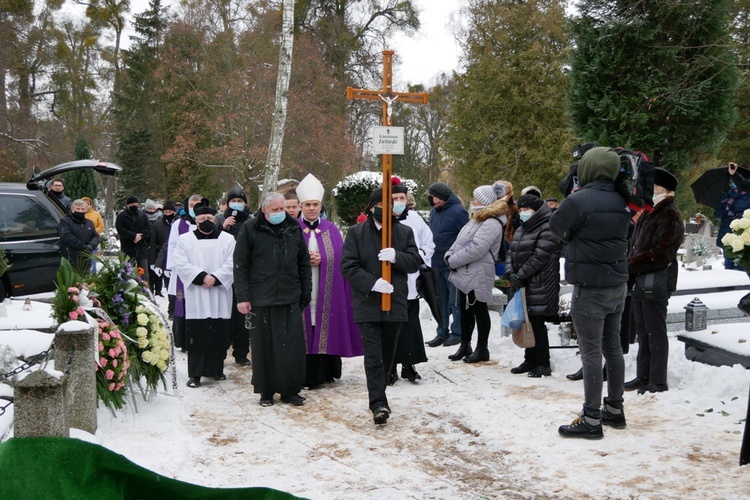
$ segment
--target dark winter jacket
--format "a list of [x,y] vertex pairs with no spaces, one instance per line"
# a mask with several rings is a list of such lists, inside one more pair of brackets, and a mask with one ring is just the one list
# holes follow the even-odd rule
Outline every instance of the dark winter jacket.
[[[121,245],[121,251],[130,258],[135,259],[148,259],[148,248],[151,231],[151,224],[146,213],[140,210],[134,215],[127,209],[120,212],[116,219],[115,226],[118,233]],[[135,237],[139,232],[143,235],[142,239],[136,244],[134,241]]]
[[555,213],[550,216],[550,230],[554,236],[567,243],[565,268],[566,279],[569,283],[589,287],[613,287],[628,281],[627,250],[627,238],[630,215],[623,197],[615,191],[615,183],[607,180],[597,180],[588,183],[564,199]]
[[638,221],[630,242],[628,265],[629,271],[633,279],[637,275],[656,271],[667,268],[669,291],[675,291],[677,282],[678,274],[677,252],[684,239],[684,224],[680,213],[674,202],[674,197],[667,197],[654,207],[651,213],[644,212]]
[[444,261],[445,253],[453,244],[462,228],[465,226],[469,219],[467,210],[462,206],[460,200],[455,194],[452,194],[442,207],[431,209],[429,225],[433,235],[433,240],[435,244],[435,250],[432,258],[432,262],[431,266],[439,270],[449,270]]
[[494,286],[496,271],[495,263],[503,240],[503,224],[507,223],[508,206],[505,201],[500,200],[476,212],[460,232],[454,243],[445,254],[445,260],[451,271],[449,279],[460,291],[467,295],[473,291],[477,300],[487,304],[492,298],[492,290]]
[[741,218],[745,210],[750,209],[750,182],[746,181],[738,172],[729,179],[734,182],[736,187],[732,188],[730,184],[727,189],[723,194],[715,210],[714,214],[715,218],[719,220],[719,227],[717,232],[716,245],[721,248],[723,244],[721,241],[724,236],[731,231],[730,225],[733,220]]
[[227,232],[237,239],[240,229],[247,220],[253,218],[253,216],[248,206],[246,205],[243,211],[237,211],[235,218],[235,224],[226,229],[222,228],[226,219],[231,216],[235,211],[229,208],[226,209],[224,213],[218,214],[215,218],[215,223],[216,227],[223,231]]
[[68,213],[60,221],[58,225],[58,232],[60,236],[61,255],[65,258],[74,266],[78,266],[84,262],[79,262],[79,252],[91,252],[99,245],[99,237],[92,222],[85,218],[81,223],[73,218],[72,214]]
[[240,229],[234,254],[234,287],[238,302],[250,302],[252,307],[266,307],[298,303],[307,304],[311,301],[312,275],[308,251],[298,221],[287,214],[286,219],[277,226],[272,225],[262,213],[257,218],[246,221]]
[[516,274],[523,283],[526,290],[527,309],[530,316],[552,316],[558,313],[560,283],[560,241],[552,233],[549,226],[549,221],[552,211],[545,202],[538,211],[527,221],[519,226],[511,243],[508,257],[506,271]]
[[166,268],[166,251],[162,252],[162,248],[166,248],[170,234],[172,221],[173,222],[179,219],[175,216],[170,223],[162,216],[152,223],[149,245],[149,264],[162,269]]
[[396,261],[391,267],[391,282],[394,288],[391,298],[391,311],[381,311],[381,293],[371,291],[375,283],[381,276],[381,261],[377,258],[381,248],[381,232],[376,226],[373,218],[371,214],[366,221],[349,228],[342,251],[341,273],[351,286],[354,319],[355,323],[386,322],[407,322],[408,274],[418,271],[422,261],[411,228],[394,220],[392,228],[392,246],[396,251]]

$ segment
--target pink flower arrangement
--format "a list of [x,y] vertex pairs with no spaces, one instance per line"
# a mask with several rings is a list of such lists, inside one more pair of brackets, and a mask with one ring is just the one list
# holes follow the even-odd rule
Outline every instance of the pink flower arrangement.
[[120,332],[114,324],[98,319],[97,318],[99,340],[98,345],[99,350],[98,357],[98,363],[94,366],[97,373],[97,392],[104,405],[117,409],[121,408],[125,403],[125,385],[122,381],[125,377],[130,366],[126,344]]

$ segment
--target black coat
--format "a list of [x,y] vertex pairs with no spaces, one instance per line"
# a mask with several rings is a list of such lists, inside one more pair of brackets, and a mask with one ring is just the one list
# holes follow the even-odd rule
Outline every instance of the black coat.
[[342,252],[341,273],[350,284],[352,296],[354,319],[355,323],[386,322],[406,322],[408,318],[407,311],[408,284],[407,275],[418,271],[422,261],[411,228],[394,220],[392,228],[392,246],[396,251],[396,261],[391,267],[391,282],[394,287],[391,300],[391,310],[386,312],[381,310],[381,293],[370,291],[381,274],[381,261],[377,258],[381,248],[381,233],[370,214],[367,221],[351,226],[347,233]]
[[550,228],[554,236],[567,243],[565,268],[566,279],[569,283],[589,287],[613,287],[628,281],[627,250],[627,240],[630,215],[624,198],[616,192],[614,182],[603,180],[591,181],[563,200],[558,209],[550,218]]
[[262,213],[259,217],[246,221],[240,229],[234,254],[234,286],[238,302],[250,302],[253,307],[265,307],[290,304],[300,302],[306,304],[310,302],[312,286],[312,275],[309,254],[298,221],[287,214],[286,219],[277,226],[270,224]]
[[680,213],[674,202],[674,197],[667,197],[654,207],[651,213],[643,213],[637,222],[635,230],[631,238],[628,261],[629,271],[633,280],[636,275],[652,272],[667,268],[669,291],[675,291],[677,282],[678,274],[677,252],[684,239],[684,224]]
[[240,231],[240,230],[244,223],[253,217],[252,213],[246,204],[244,210],[238,212],[235,218],[235,224],[224,230],[223,225],[226,219],[231,216],[234,210],[227,208],[223,214],[218,214],[215,219],[215,224],[221,231],[225,231],[232,235],[236,240]]
[[[116,219],[115,226],[118,233],[121,245],[121,251],[130,258],[135,259],[148,259],[148,248],[151,231],[151,224],[145,212],[139,210],[136,214],[133,214],[127,209],[120,212]],[[144,237],[136,244],[134,241],[135,237],[140,232]]]
[[553,316],[559,312],[559,303],[560,277],[559,273],[560,241],[552,233],[549,227],[549,220],[552,213],[546,202],[528,221],[519,225],[515,232],[510,248],[508,259],[510,272],[515,273],[524,284],[526,291],[527,309],[530,316]]
[[[164,269],[166,262],[166,252],[161,252],[162,248],[166,247],[169,239],[171,228],[171,223],[166,220],[162,216],[151,224],[151,231],[148,250],[149,260],[149,264]],[[164,255],[163,261],[160,261],[159,256]],[[172,221],[173,222],[179,219],[176,216]]]
[[69,212],[68,214],[61,219],[58,225],[58,232],[60,236],[61,255],[65,258],[74,266],[78,266],[79,252],[91,252],[99,245],[99,237],[95,229],[93,222],[85,218],[82,222],[75,220]]

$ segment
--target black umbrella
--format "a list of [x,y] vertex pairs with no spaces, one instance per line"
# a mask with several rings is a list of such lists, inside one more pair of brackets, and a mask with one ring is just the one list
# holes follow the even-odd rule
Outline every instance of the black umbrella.
[[[710,169],[704,172],[691,186],[696,201],[701,204],[712,208],[716,208],[721,199],[723,193],[727,191],[730,177],[727,166]],[[746,180],[750,180],[750,170],[740,166],[736,171]]]
[[416,282],[417,290],[421,297],[425,299],[440,329],[442,330],[442,311],[439,290],[439,271],[427,266],[422,266],[419,271],[419,275]]

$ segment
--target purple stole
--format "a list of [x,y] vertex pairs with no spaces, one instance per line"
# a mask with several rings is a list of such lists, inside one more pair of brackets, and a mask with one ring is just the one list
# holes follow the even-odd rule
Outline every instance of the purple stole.
[[[174,311],[174,316],[184,318],[185,314],[184,289],[184,285],[175,272],[175,279],[177,279],[176,290],[176,297]],[[180,219],[178,227],[178,234],[181,235],[187,233],[190,228],[190,224],[183,219]]]
[[[354,323],[351,298],[349,286],[340,273],[341,257],[343,246],[343,240],[340,233],[333,223],[327,220],[321,219],[317,228],[312,231],[301,218],[299,219],[306,246],[314,233],[317,238],[321,259],[317,303],[317,311],[312,311],[308,305],[303,312],[308,354],[324,354],[348,357],[360,356],[364,353],[358,326]],[[311,316],[314,312],[316,319],[314,330],[311,324]]]

